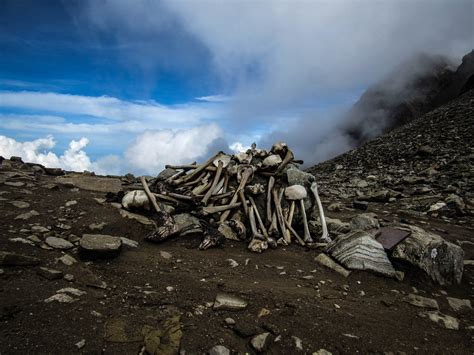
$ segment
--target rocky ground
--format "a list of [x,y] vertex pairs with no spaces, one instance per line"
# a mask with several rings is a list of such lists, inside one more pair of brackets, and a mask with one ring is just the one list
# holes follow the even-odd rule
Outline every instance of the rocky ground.
[[[182,353],[200,353],[227,354],[226,349],[239,353],[263,351],[270,353],[334,353],[472,353],[474,320],[470,303],[473,293],[474,228],[473,162],[474,92],[470,91],[461,98],[355,150],[310,169],[316,175],[332,237],[342,233],[361,215],[381,226],[416,225],[462,247],[465,261],[463,278],[459,285],[439,286],[421,271],[403,264],[393,263],[404,275],[402,281],[356,270],[346,277],[314,261],[321,251],[292,245],[258,254],[249,252],[245,243],[229,241],[222,247],[201,251],[197,249],[202,238],[193,235],[171,239],[160,244],[146,243],[143,238],[153,230],[148,219],[125,211],[115,204],[106,202],[106,191],[118,192],[126,179],[97,177],[86,174],[70,174],[67,178],[54,176],[61,172],[9,160],[2,161],[0,167],[0,318],[1,325],[0,353],[84,353],[131,354],[144,352],[144,345],[158,353],[173,353],[178,347]],[[91,253],[104,246],[88,234],[104,234],[122,238],[120,251],[113,238],[105,248],[111,258],[96,261]],[[318,223],[312,223],[312,234],[320,233]]]

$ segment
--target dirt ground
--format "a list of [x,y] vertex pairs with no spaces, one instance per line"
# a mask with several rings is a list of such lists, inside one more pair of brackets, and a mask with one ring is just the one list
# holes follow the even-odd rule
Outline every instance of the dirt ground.
[[[8,180],[27,182],[23,187],[1,186],[0,217],[0,250],[38,257],[43,265],[74,276],[74,282],[64,279],[48,280],[38,274],[39,266],[21,267],[2,267],[0,277],[0,354],[64,354],[73,353],[96,354],[138,354],[143,346],[142,328],[146,325],[155,327],[171,315],[179,314],[182,330],[181,351],[187,354],[204,353],[219,343],[236,353],[254,353],[249,340],[256,334],[271,332],[271,339],[267,352],[272,354],[309,353],[325,349],[335,354],[372,353],[473,353],[473,312],[455,313],[449,308],[446,296],[472,299],[474,279],[471,266],[465,267],[462,285],[443,287],[435,285],[422,273],[406,268],[405,279],[401,282],[363,272],[354,272],[347,278],[317,264],[313,259],[321,251],[292,246],[255,254],[247,251],[245,243],[227,242],[224,247],[202,251],[198,250],[200,236],[176,238],[160,244],[147,243],[142,239],[152,228],[122,217],[117,209],[109,204],[100,204],[93,198],[103,198],[105,194],[57,186],[51,189],[56,180],[50,176],[42,176],[35,180]],[[57,260],[64,252],[11,241],[8,239],[29,236],[32,224],[42,225],[63,236],[89,234],[89,224],[101,222],[107,223],[100,233],[129,238],[140,243],[137,249],[125,246],[117,258],[104,261],[82,261],[75,252],[75,248],[66,252],[79,261],[68,267]],[[418,315],[422,310],[403,301],[410,292],[437,299],[441,312],[457,317],[460,322],[460,330],[451,330]],[[474,232],[465,226],[425,220],[420,222],[424,228],[445,231],[441,235],[451,241],[461,240],[474,241]],[[219,292],[238,295],[248,301],[247,309],[239,311],[213,310],[212,303]],[[72,287],[88,292],[71,304],[43,301],[64,287]],[[371,208],[388,220],[401,217],[381,204],[372,204]],[[26,221],[13,219],[18,215],[33,209],[40,214]],[[11,205],[10,201],[24,201],[30,203],[30,208],[20,209]],[[466,244],[466,260],[474,257],[472,245]],[[86,345],[80,350],[74,345],[84,339]],[[234,259],[239,265],[232,268],[227,259]],[[234,326],[224,322],[229,317],[236,321]],[[65,207],[65,202],[76,200],[76,205]],[[71,229],[63,230],[61,224],[71,225]],[[328,213],[332,217],[340,217],[339,213]],[[301,339],[301,349],[297,347],[297,338]]]

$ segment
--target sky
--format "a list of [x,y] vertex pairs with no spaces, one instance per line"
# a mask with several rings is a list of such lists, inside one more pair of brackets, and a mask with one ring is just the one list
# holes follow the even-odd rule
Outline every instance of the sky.
[[286,141],[298,157],[309,165],[334,156],[352,147],[338,129],[344,114],[370,85],[382,79],[402,62],[419,53],[443,55],[458,63],[473,46],[473,2],[469,0],[380,0],[273,1],[127,0],[0,0],[0,156],[20,155],[27,161],[77,171],[92,170],[100,174],[120,174],[127,173],[157,175],[164,165],[199,161],[219,150],[230,152],[246,149],[254,141],[260,148],[268,148],[276,141]]

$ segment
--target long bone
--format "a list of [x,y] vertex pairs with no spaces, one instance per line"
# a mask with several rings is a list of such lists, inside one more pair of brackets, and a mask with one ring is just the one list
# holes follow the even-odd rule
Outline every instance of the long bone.
[[269,237],[268,232],[262,220],[256,205],[254,200],[250,195],[249,197],[250,203],[254,210],[254,212],[258,222],[263,235],[267,240]]
[[321,201],[318,194],[318,190],[317,183],[313,181],[310,188],[316,200],[317,205],[318,207],[322,228],[322,235],[320,238],[321,241],[325,242],[329,242],[332,240],[329,236],[328,230]]
[[[301,185],[292,185],[285,189],[285,199],[291,201],[290,212],[293,207],[294,210],[295,201],[299,201],[301,213],[303,218],[304,230],[304,241],[309,243],[313,242],[313,241],[310,235],[306,214],[304,203],[304,200],[307,196],[307,192],[305,187]],[[291,221],[290,224],[291,226]]]
[[202,200],[202,203],[206,206],[207,202],[211,196],[213,194],[214,190],[219,182],[223,169],[227,167],[230,162],[231,158],[230,156],[224,154],[220,154],[213,162],[214,165],[217,166],[217,170],[212,183],[209,189]]
[[271,208],[272,192],[275,181],[275,178],[272,176],[270,176],[268,184],[267,192],[266,211],[267,222],[269,225],[272,221],[272,212]]
[[[240,183],[231,200],[229,204],[234,204],[237,200],[239,197],[239,191],[244,189],[247,182],[252,175],[253,171],[252,167],[248,166],[243,168],[243,171],[241,175],[241,179]],[[220,220],[221,223],[225,221],[228,217],[230,213],[229,209],[228,211],[226,211],[221,215]]]
[[283,160],[279,166],[275,171],[273,174],[273,175],[277,175],[294,159],[294,155],[292,151],[288,149],[285,156]]
[[193,172],[178,179],[171,182],[175,185],[178,185],[182,183],[186,182],[192,179],[202,171],[212,164],[212,163],[219,155],[224,154],[222,151],[220,151],[203,164],[196,168]]
[[259,232],[256,225],[255,216],[255,212],[253,206],[250,206],[249,211],[249,220],[251,228],[252,234],[252,238],[248,246],[248,249],[252,251],[261,253],[262,252],[268,248],[268,244],[265,237],[260,233]]
[[289,244],[290,240],[287,233],[282,210],[281,205],[281,199],[283,195],[284,190],[283,189],[279,189],[280,191],[273,189],[272,193],[273,197],[273,201],[275,206],[277,218],[279,224],[283,239]]

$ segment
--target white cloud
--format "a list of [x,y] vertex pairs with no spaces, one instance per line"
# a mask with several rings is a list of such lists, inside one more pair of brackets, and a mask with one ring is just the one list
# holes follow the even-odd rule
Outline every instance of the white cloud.
[[213,125],[200,126],[185,130],[171,131],[173,130],[148,131],[138,136],[125,153],[125,157],[128,163],[132,167],[146,172],[150,174],[155,174],[161,170],[165,164],[182,164],[189,163],[202,157],[208,153],[209,147],[213,142],[223,137],[224,133],[218,126],[213,124]]
[[105,96],[97,97],[65,94],[50,92],[33,92],[23,91],[19,92],[3,91],[0,95],[0,107],[27,110],[32,110],[94,117],[114,121],[138,121],[159,124],[163,127],[178,127],[184,125],[197,124],[202,121],[215,119],[220,114],[216,107],[208,103],[202,103],[178,105],[162,105],[154,101],[140,101],[134,102],[121,100],[113,97]]
[[9,158],[12,156],[18,156],[22,157],[23,161],[41,164],[48,167],[59,167],[66,170],[79,171],[90,170],[92,166],[91,160],[82,149],[86,147],[89,142],[87,138],[82,137],[79,141],[71,140],[69,147],[60,157],[50,150],[55,147],[55,142],[52,136],[24,142],[19,142],[14,139],[2,135],[0,138],[0,155]]
[[237,153],[246,151],[251,147],[249,146],[245,146],[240,142],[235,142],[231,144],[230,143],[229,147],[231,150]]

